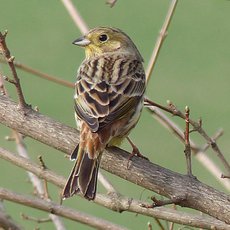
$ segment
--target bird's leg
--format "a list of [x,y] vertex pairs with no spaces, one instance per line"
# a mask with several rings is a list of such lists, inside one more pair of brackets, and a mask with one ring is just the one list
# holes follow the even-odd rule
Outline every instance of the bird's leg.
[[133,148],[132,152],[129,156],[128,159],[128,163],[130,161],[133,156],[135,156],[140,157],[144,159],[149,160],[148,158],[141,154],[139,150],[135,144],[133,143],[129,137],[126,137],[126,138],[132,147]]

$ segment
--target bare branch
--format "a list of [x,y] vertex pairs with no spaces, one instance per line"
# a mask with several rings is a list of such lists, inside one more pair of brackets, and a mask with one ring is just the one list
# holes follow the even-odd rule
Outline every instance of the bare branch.
[[34,197],[31,197],[12,192],[12,191],[2,188],[0,188],[0,197],[3,199],[15,202],[24,205],[45,211],[49,213],[64,217],[68,219],[74,220],[92,227],[99,229],[123,230],[126,229],[105,220],[91,216],[85,213],[74,210],[55,203],[50,201],[46,201],[42,199]]
[[83,34],[84,34],[89,30],[88,27],[82,18],[76,7],[74,6],[71,0],[61,0],[68,12],[74,22],[81,32]]
[[9,229],[16,230],[21,230],[21,227],[15,223],[9,215],[5,213],[5,210],[3,205],[3,201],[1,199],[0,204],[0,229],[4,229],[11,230]]
[[[45,191],[40,179],[34,174],[28,171],[27,171],[30,181],[36,190],[37,191],[37,195],[41,198],[48,201],[50,200],[48,194],[47,190]],[[23,143],[22,135],[17,132],[14,132],[14,138],[15,136],[17,150],[19,155],[27,159],[29,159],[29,157],[24,141]],[[49,218],[53,223],[55,227],[56,225],[56,229],[60,230],[64,230],[66,229],[61,219],[53,214],[49,214]],[[46,187],[45,187],[46,189],[48,188]],[[44,165],[44,162],[43,163]]]
[[16,88],[19,100],[19,105],[21,109],[23,109],[27,107],[22,90],[20,83],[20,81],[17,74],[14,64],[14,56],[11,56],[10,52],[6,44],[5,38],[6,40],[7,31],[6,31],[2,34],[0,31],[0,52],[2,52],[4,56],[4,57],[8,63],[9,66],[14,80],[8,80],[16,86]]
[[187,174],[190,176],[192,176],[192,172],[191,155],[191,151],[190,140],[189,133],[190,135],[189,125],[190,121],[189,114],[190,116],[190,111],[188,106],[186,106],[185,111],[185,122],[186,126],[184,134],[185,144],[185,148],[184,152],[186,157],[187,169]]
[[[143,202],[123,196],[117,196],[117,194],[111,193],[108,195],[103,195],[98,193],[94,202],[103,206],[109,209],[120,212],[127,211],[144,215],[157,218],[175,222],[176,223],[191,226],[198,227],[202,227],[208,229],[213,229],[214,226],[218,229],[228,229],[228,225],[227,225],[222,222],[210,217],[190,214],[180,211],[175,210],[170,208],[160,207],[152,209],[143,208]],[[60,176],[48,169],[44,170],[38,165],[27,159],[23,158],[4,149],[0,148],[0,157],[28,171],[30,171],[40,177],[52,183],[61,188],[63,188],[65,184],[65,178]],[[146,206],[150,204],[146,204]]]
[[117,0],[107,0],[106,3],[107,4],[112,8],[113,6],[114,8],[115,3],[116,5]]
[[118,193],[114,187],[108,179],[99,171],[98,176],[98,178],[100,182],[106,189],[108,193],[114,193],[118,194]]
[[[190,143],[192,151],[195,155],[196,159],[217,179],[224,187],[230,191],[230,182],[226,180],[221,180],[220,176],[222,172],[220,169],[212,159],[204,152],[203,148],[207,148],[206,145],[202,148],[201,149],[190,139]],[[147,106],[148,111],[152,114],[154,118],[158,120],[162,125],[174,133],[176,137],[178,137],[181,142],[184,143],[184,135],[182,129],[164,114],[160,109],[155,106]],[[222,132],[221,131],[219,135],[218,133],[211,138],[215,140],[220,136]]]
[[[19,62],[14,61],[14,65],[15,67],[24,71],[32,74],[39,77],[63,86],[70,88],[74,88],[74,83],[69,82],[65,80],[58,78],[55,76],[49,75],[51,74],[44,73],[38,70],[26,65]],[[7,63],[4,59],[0,58],[0,63],[2,63],[7,64]]]
[[[173,172],[143,159],[133,157],[132,161],[132,165],[128,171],[126,167],[128,153],[125,151],[115,147],[113,148],[109,148],[103,154],[101,167],[110,172],[134,183],[171,199],[176,196],[182,196],[186,194],[187,199],[179,204],[191,208],[201,211],[228,223],[230,219],[230,203],[229,196],[206,185],[193,178]],[[78,132],[74,129],[66,126],[32,110],[29,110],[26,117],[17,111],[17,106],[14,102],[3,96],[0,96],[0,122],[16,130],[50,146],[60,150],[69,154],[71,153],[79,139]]]
[[[216,141],[209,137],[205,130],[202,127],[201,122],[197,122],[191,119],[190,118],[189,122],[193,127],[195,131],[197,131],[208,143],[212,148],[222,162],[228,173],[229,172],[230,174],[230,165],[224,156],[217,144]],[[165,107],[156,103],[152,101],[147,98],[145,98],[145,102],[150,111],[152,110],[151,106],[155,107],[155,106],[168,112],[175,116],[177,116],[183,119],[185,119],[185,115],[171,102],[169,101],[168,103],[169,107]]]
[[25,220],[28,220],[33,221],[38,223],[42,223],[49,222],[52,220],[48,217],[49,218],[37,218],[30,216],[27,215],[23,213],[21,213],[21,218]]
[[160,32],[154,48],[153,52],[149,61],[149,63],[146,72],[146,76],[147,82],[149,81],[154,67],[159,53],[160,51],[160,49],[167,34],[167,30],[171,21],[173,14],[175,10],[177,4],[177,0],[172,0],[169,7],[165,20]]

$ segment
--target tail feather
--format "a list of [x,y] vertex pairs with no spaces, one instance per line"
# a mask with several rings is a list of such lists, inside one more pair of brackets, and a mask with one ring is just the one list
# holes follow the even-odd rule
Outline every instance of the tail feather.
[[79,144],[77,144],[77,145],[70,156],[70,160],[73,161],[77,159],[78,152],[79,148]]
[[91,200],[93,200],[94,199],[96,195],[97,185],[98,172],[99,168],[100,160],[101,157],[98,157],[100,158],[96,160],[96,163],[93,170],[90,182],[89,181],[88,187],[84,196],[88,199]]
[[95,198],[97,185],[97,179],[99,164],[100,164],[101,154],[96,158],[91,160],[88,156],[87,152],[81,149],[78,149],[78,153],[75,152],[75,157],[77,154],[77,158],[74,166],[68,179],[63,191],[62,198],[66,198],[70,197],[79,192],[83,194],[86,199],[92,200]]

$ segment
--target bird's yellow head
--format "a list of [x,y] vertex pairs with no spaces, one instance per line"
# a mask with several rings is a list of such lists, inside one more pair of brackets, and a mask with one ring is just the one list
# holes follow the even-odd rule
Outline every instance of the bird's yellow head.
[[109,27],[98,27],[91,30],[85,35],[75,40],[73,43],[74,44],[85,48],[86,57],[88,58],[102,55],[106,53],[112,53],[116,52],[121,53],[126,53],[134,56],[140,60],[143,61],[143,60],[140,54],[135,45],[132,41],[125,33],[118,29]]

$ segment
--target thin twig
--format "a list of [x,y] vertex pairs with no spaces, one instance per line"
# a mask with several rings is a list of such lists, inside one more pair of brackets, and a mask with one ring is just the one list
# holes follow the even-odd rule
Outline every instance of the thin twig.
[[[190,144],[193,154],[195,154],[195,158],[215,177],[226,189],[230,191],[230,182],[226,180],[221,180],[220,176],[222,172],[215,162],[204,152],[204,148],[206,149],[206,145],[204,145],[204,147],[200,148],[196,145],[194,141],[191,140],[191,137],[190,140]],[[154,106],[146,106],[147,109],[153,116],[156,119],[166,128],[172,131],[179,139],[183,144],[184,142],[184,135],[182,129],[164,114],[158,107]],[[211,138],[215,141],[222,135],[222,131],[220,130],[212,137]],[[208,143],[207,145],[210,146]]]
[[[189,119],[189,123],[193,126],[194,130],[198,132],[210,145],[219,158],[223,164],[226,170],[230,173],[230,165],[219,148],[215,140],[214,140],[210,137],[208,135],[204,129],[203,129],[200,121],[198,122],[195,121],[191,119]],[[180,118],[185,119],[185,115],[170,101],[168,101],[168,107],[165,107],[154,102],[146,98],[145,99],[145,103],[148,108],[148,104],[152,106],[154,106],[158,107],[163,110],[168,112],[175,116],[182,117]]]
[[[46,180],[45,182],[44,180],[44,188],[43,186],[40,179],[34,174],[28,171],[27,171],[30,181],[34,187],[37,192],[38,196],[47,201],[50,201],[48,193],[47,184]],[[22,135],[17,132],[14,131],[14,135],[16,143],[18,154],[23,157],[27,159],[29,159],[29,156],[27,151],[26,146],[22,138]],[[53,223],[57,230],[64,230],[66,229],[61,219],[53,214],[49,214],[49,219],[52,220]],[[46,164],[42,161],[43,162],[43,166]],[[42,169],[44,170],[44,166]]]
[[49,222],[52,220],[48,217],[49,218],[38,218],[26,215],[27,214],[21,213],[21,218],[25,220],[28,220],[33,221],[39,223],[44,223]]
[[154,218],[154,219],[158,225],[160,230],[165,230],[164,226],[162,224],[158,218]]
[[14,221],[11,217],[11,216],[6,213],[5,210],[4,206],[3,201],[4,200],[0,199],[0,229],[15,230],[21,230],[21,227],[14,222]]
[[113,193],[117,194],[118,196],[119,194],[114,187],[106,177],[99,171],[98,175],[98,179],[105,189],[107,190],[108,194]]
[[[39,77],[63,86],[70,88],[74,88],[74,83],[72,83],[68,81],[58,78],[55,76],[49,75],[51,74],[44,73],[19,62],[14,61],[14,63],[15,67],[24,71],[32,74]],[[8,64],[7,63],[7,61],[1,58],[0,59],[0,63]]]
[[221,174],[221,178],[226,178],[230,179],[230,175],[227,175]]
[[126,229],[126,228],[116,225],[110,222],[103,219],[92,216],[88,214],[71,209],[50,201],[45,201],[42,199],[34,197],[31,197],[12,192],[12,191],[2,188],[0,188],[0,196],[3,200],[4,199],[18,203],[24,205],[38,209],[60,216],[64,217],[68,219],[74,220],[87,225],[93,227],[97,229],[105,229],[118,230],[122,230]]
[[76,25],[80,30],[82,34],[88,33],[86,32],[89,30],[88,27],[78,11],[76,6],[74,6],[71,0],[61,0],[66,9],[74,22]]
[[114,8],[115,3],[116,5],[117,0],[107,0],[106,3],[107,4],[112,8],[113,6]]
[[21,109],[25,109],[27,106],[22,90],[19,77],[18,77],[16,69],[14,65],[14,56],[11,56],[10,52],[6,44],[6,39],[7,31],[6,31],[2,34],[0,31],[0,49],[3,54],[4,57],[8,63],[9,66],[14,80],[8,80],[15,85],[17,93],[19,100],[19,105]]
[[191,155],[190,139],[189,135],[190,133],[189,126],[190,120],[189,115],[190,117],[190,111],[188,106],[186,106],[185,111],[185,122],[186,126],[184,134],[185,138],[184,136],[185,142],[185,148],[184,152],[186,157],[187,169],[187,174],[190,176],[192,176],[192,172]]
[[160,51],[160,49],[167,34],[167,30],[172,19],[173,14],[175,10],[177,4],[177,0],[172,0],[169,7],[165,20],[160,32],[157,40],[153,51],[150,59],[149,62],[146,72],[146,76],[147,82],[149,81],[154,67],[157,60],[158,55]]
[[150,222],[147,223],[148,229],[148,230],[152,230],[152,226]]

